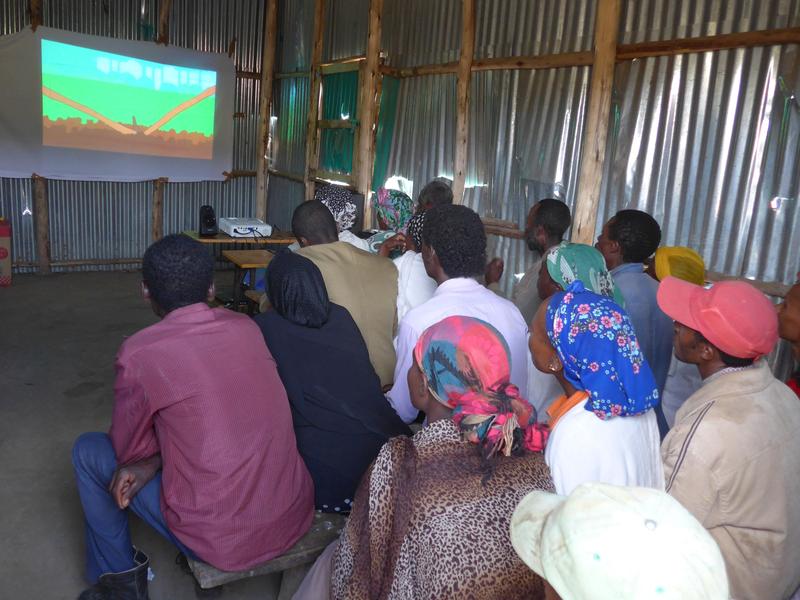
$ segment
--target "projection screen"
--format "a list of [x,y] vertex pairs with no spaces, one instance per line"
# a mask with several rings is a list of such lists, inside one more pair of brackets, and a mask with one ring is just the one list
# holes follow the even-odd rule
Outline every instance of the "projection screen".
[[89,180],[134,181],[167,177],[172,181],[223,180],[223,172],[231,170],[235,67],[226,55],[203,53],[146,42],[124,41],[39,27],[35,32],[27,30],[0,39],[0,177],[30,177],[33,173],[50,178]]

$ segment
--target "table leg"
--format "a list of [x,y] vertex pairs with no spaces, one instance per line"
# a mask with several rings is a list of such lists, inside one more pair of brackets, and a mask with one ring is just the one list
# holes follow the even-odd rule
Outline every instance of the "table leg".
[[233,299],[233,311],[239,312],[242,294],[242,287],[245,270],[235,265],[234,270],[234,278],[232,295]]

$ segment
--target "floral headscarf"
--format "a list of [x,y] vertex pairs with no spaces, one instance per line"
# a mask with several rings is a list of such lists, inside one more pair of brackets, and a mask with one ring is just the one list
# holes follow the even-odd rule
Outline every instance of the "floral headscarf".
[[412,238],[417,252],[421,252],[422,246],[422,231],[426,212],[418,212],[412,217],[407,226],[407,235]]
[[339,186],[331,185],[327,185],[316,188],[315,199],[320,200],[330,211],[333,215],[337,225],[338,232],[351,229],[355,225],[357,218],[357,207],[351,198],[352,194],[349,189]]
[[629,317],[621,307],[608,298],[586,290],[581,281],[574,281],[565,292],[556,293],[549,301],[546,320],[548,337],[559,354],[566,379],[578,389],[586,391],[590,395],[584,407],[603,419],[618,416],[631,416],[643,413],[659,403],[659,392],[652,372],[641,350]]
[[546,255],[546,265],[551,278],[565,290],[575,281],[579,280],[584,284],[585,288],[597,294],[611,298],[620,306],[624,307],[624,300],[621,294],[614,284],[612,277],[607,269],[605,261],[601,253],[595,248],[589,245],[563,242],[548,251]]
[[461,316],[451,316],[425,330],[414,348],[415,361],[425,374],[428,388],[437,400],[453,409],[452,419],[461,430],[465,440],[481,445],[484,455],[488,458],[498,453],[508,456],[520,446],[530,451],[543,451],[546,440],[547,428],[536,424],[536,412],[533,406],[520,396],[517,387],[510,383],[510,353],[506,342],[495,328],[480,319]]
[[374,200],[377,218],[380,229],[404,233],[407,225],[413,214],[413,200],[406,194],[396,190],[389,190],[381,187],[378,191]]

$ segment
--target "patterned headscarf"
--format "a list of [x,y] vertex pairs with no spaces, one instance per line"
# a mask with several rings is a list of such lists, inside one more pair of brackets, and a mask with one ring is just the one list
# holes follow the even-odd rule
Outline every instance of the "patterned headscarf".
[[559,354],[566,379],[578,389],[586,391],[590,395],[584,407],[603,419],[618,416],[631,416],[643,413],[659,403],[659,392],[652,372],[641,350],[630,319],[623,309],[609,298],[587,290],[581,281],[575,281],[565,291],[553,295],[548,304],[546,324],[548,337]]
[[426,212],[418,212],[412,217],[407,226],[407,235],[412,238],[417,252],[421,252],[422,246],[422,233]]
[[703,260],[697,252],[687,247],[661,247],[656,251],[654,260],[656,275],[659,281],[668,276],[674,276],[697,285],[703,285],[705,281],[705,265]]
[[400,232],[404,232],[407,225],[413,214],[413,200],[406,194],[396,190],[388,190],[385,188],[379,188],[374,200],[377,218],[380,229]]
[[320,200],[331,212],[337,224],[338,233],[350,229],[355,225],[357,218],[357,206],[352,200],[352,194],[350,190],[342,186],[330,185],[318,187],[315,193],[315,199]]
[[612,277],[607,269],[605,261],[601,253],[594,247],[582,244],[562,242],[548,251],[546,255],[546,261],[548,272],[555,283],[565,290],[576,280],[583,282],[585,288],[597,294],[609,297],[621,306],[625,306],[623,297],[614,284]]
[[481,445],[484,455],[489,458],[498,453],[508,456],[520,446],[530,451],[543,451],[546,440],[547,428],[536,424],[536,412],[533,406],[520,396],[517,387],[510,383],[510,354],[506,342],[495,328],[480,319],[452,315],[425,330],[414,348],[415,361],[425,374],[428,388],[438,401],[453,409],[452,419],[461,430],[465,440]]

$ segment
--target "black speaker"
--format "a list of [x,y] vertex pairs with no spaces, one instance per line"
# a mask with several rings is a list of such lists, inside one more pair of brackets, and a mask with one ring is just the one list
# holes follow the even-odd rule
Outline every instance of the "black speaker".
[[200,207],[199,218],[199,235],[205,237],[210,236],[214,236],[218,234],[218,229],[217,220],[214,209],[209,205],[204,205]]

